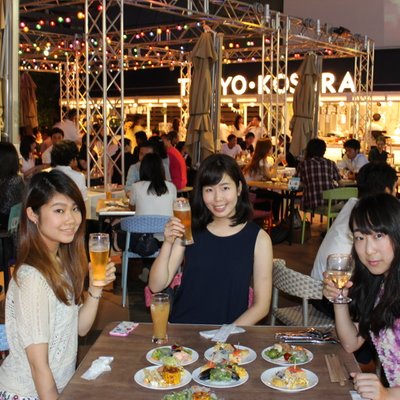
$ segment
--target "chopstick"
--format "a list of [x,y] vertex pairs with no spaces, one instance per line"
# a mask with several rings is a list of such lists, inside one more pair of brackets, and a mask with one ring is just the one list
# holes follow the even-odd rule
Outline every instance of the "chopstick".
[[329,354],[325,354],[325,359],[327,366],[330,379],[331,383],[338,383],[339,381],[339,380],[333,365],[331,355]]
[[346,379],[347,381],[345,374],[343,370],[343,367],[337,355],[336,354],[332,354],[331,356],[332,358],[334,367],[337,372],[338,377],[340,386],[344,386],[345,384]]
[[325,359],[327,366],[329,374],[330,380],[333,383],[338,383],[341,385],[339,386],[344,386],[347,379],[348,379],[345,374],[344,367],[343,365],[336,354],[325,354]]

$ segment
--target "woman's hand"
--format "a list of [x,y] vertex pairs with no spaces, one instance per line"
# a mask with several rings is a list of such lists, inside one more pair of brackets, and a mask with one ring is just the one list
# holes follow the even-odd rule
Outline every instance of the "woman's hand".
[[173,244],[176,238],[182,238],[185,231],[185,227],[184,226],[179,219],[175,217],[171,217],[170,219],[165,226],[164,231],[164,237],[165,241],[171,244]]
[[351,373],[353,380],[355,390],[365,399],[378,400],[383,400],[388,399],[388,389],[385,388],[380,381],[377,375],[369,373]]
[[[337,288],[329,277],[328,273],[325,271],[323,274],[324,277],[323,282],[323,294],[328,300],[336,298],[340,293],[340,290]],[[344,287],[343,290],[343,296],[347,297],[348,293],[348,289],[353,285],[353,281],[348,281]]]
[[[109,261],[106,267],[106,275],[104,287],[111,283],[116,279],[116,274],[115,276],[116,268],[114,262],[111,262],[111,260],[109,257]],[[92,266],[90,262],[89,264],[89,287],[99,288],[103,288],[98,286],[93,286],[93,277]]]

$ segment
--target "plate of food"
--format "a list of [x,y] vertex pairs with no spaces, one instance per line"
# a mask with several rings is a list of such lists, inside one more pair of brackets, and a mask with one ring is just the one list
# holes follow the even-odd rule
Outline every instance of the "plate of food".
[[261,381],[269,387],[284,392],[293,393],[308,390],[312,388],[318,384],[318,379],[317,375],[310,371],[297,366],[291,366],[286,368],[278,367],[272,368],[265,371],[261,374]]
[[152,366],[142,369],[135,373],[134,379],[137,384],[146,388],[158,390],[163,390],[176,389],[184,386],[190,382],[192,378],[190,372],[177,365],[164,365],[160,366]]
[[163,400],[218,400],[218,396],[208,388],[196,385],[178,392],[174,392],[166,395],[161,399]]
[[313,353],[302,346],[297,345],[293,345],[286,343],[277,343],[272,346],[270,346],[264,349],[261,354],[263,359],[274,364],[285,366],[294,365],[301,365],[305,364],[309,362],[313,359]]
[[204,356],[208,361],[212,361],[216,363],[235,363],[240,365],[244,365],[253,362],[257,357],[255,351],[248,347],[239,345],[235,345],[228,343],[217,342],[214,346],[210,348],[205,351]]
[[149,351],[146,355],[146,359],[151,363],[157,365],[163,365],[163,359],[167,357],[171,357],[175,358],[179,365],[184,366],[191,364],[198,360],[199,354],[194,350],[190,348],[176,344],[170,346],[164,346],[153,349]]
[[201,385],[213,388],[230,388],[242,385],[248,380],[249,376],[246,370],[242,367],[236,364],[229,364],[225,363],[219,364],[210,361],[203,366],[198,368],[192,372],[192,377],[195,382]]

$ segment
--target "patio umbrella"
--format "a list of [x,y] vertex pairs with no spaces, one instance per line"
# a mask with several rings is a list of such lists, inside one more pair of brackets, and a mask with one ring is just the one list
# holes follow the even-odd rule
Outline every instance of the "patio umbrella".
[[4,104],[3,87],[4,71],[5,55],[3,52],[3,42],[5,25],[4,12],[4,4],[3,0],[0,0],[0,133],[3,134],[4,130]]
[[26,72],[23,72],[20,78],[20,125],[26,128],[28,134],[32,133],[32,129],[38,127],[37,103],[36,96],[36,89],[37,87],[30,75]]
[[192,51],[190,56],[193,67],[189,98],[189,118],[188,122],[186,143],[194,164],[196,166],[209,155],[214,152],[214,143],[210,113],[212,91],[211,80],[211,65],[217,61],[217,55],[213,45],[213,38],[211,32],[203,32]]
[[315,101],[315,85],[318,79],[317,60],[317,56],[311,53],[306,55],[297,72],[299,77],[297,86],[296,86],[293,99],[293,108],[294,114],[290,122],[290,129],[292,133],[292,139],[290,147],[290,152],[295,156],[301,155],[308,142],[313,136],[313,121]]

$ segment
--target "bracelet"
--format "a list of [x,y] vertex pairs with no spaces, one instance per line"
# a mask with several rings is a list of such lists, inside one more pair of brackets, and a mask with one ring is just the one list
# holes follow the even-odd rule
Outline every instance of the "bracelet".
[[90,291],[89,289],[88,292],[89,296],[96,300],[100,300],[102,296],[102,294],[101,294],[98,296],[93,295]]

